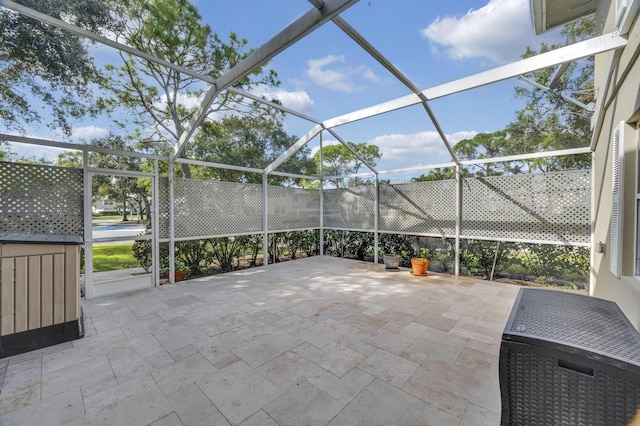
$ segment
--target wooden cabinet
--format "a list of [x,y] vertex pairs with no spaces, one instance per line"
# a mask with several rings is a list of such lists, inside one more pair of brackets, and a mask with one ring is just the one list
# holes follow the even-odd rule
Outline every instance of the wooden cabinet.
[[18,243],[2,241],[0,245],[0,357],[7,356],[81,337],[82,333],[80,297],[80,244],[42,243]]

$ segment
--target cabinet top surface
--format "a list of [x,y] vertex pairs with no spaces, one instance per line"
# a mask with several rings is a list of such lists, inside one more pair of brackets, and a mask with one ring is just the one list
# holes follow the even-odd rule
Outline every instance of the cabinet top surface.
[[43,244],[82,244],[83,242],[82,237],[75,235],[51,234],[37,234],[15,233],[0,232],[0,244],[10,243],[17,244],[34,244],[38,243]]
[[568,292],[540,289],[522,288],[519,293],[504,331],[503,339],[517,341],[523,338],[532,338],[596,352],[618,359],[640,365],[640,335],[624,315],[615,302]]

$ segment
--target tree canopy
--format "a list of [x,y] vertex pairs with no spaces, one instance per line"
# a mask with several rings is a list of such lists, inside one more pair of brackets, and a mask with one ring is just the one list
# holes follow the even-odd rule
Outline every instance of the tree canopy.
[[[340,144],[330,145],[326,145],[322,147],[322,168],[324,176],[344,176],[350,174],[358,174],[365,165],[363,160],[367,162],[370,166],[374,167],[382,155],[379,150],[379,146],[362,143],[357,143],[349,141],[347,144],[351,149],[350,151],[345,145]],[[321,165],[320,156],[320,150],[314,154],[313,159],[319,169]],[[342,179],[337,178],[328,180],[337,187],[343,186],[341,183]],[[358,177],[354,177],[351,183],[357,186],[358,182]],[[364,179],[360,179],[360,183],[370,183],[370,180]],[[357,156],[352,153],[355,152]]]
[[[39,106],[43,104],[50,108],[52,121],[47,124],[50,128],[63,131],[68,136],[71,132],[72,120],[96,111],[92,84],[101,81],[101,74],[88,51],[86,41],[77,36],[3,8],[0,12],[0,85],[0,124],[8,130],[24,132],[26,124],[33,125],[45,119],[39,112]],[[104,0],[21,0],[21,4],[96,33],[115,28],[112,10],[114,3]]]
[[[210,162],[254,168],[259,169],[264,169],[294,144],[297,138],[289,135],[284,131],[282,122],[276,117],[263,116],[259,117],[231,115],[217,122],[209,121],[204,123],[192,142],[187,148],[189,156]],[[262,183],[262,174],[230,169],[191,166],[194,171],[193,177],[252,183]],[[316,170],[315,164],[309,156],[309,148],[303,148],[281,165],[277,170],[285,172],[299,174],[315,174]],[[272,174],[269,178],[269,184],[276,184],[299,183],[299,179],[292,179]]]

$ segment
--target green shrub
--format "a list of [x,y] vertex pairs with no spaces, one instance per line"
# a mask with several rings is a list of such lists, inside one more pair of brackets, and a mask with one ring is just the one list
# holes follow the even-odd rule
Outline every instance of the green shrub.
[[239,263],[239,257],[241,256],[244,247],[240,238],[232,237],[222,237],[208,240],[211,250],[211,255],[210,259],[216,260],[221,269],[226,272],[236,269]]
[[150,269],[152,265],[152,240],[136,240],[132,246],[132,250],[135,258],[136,258],[140,265],[146,272],[150,272]]

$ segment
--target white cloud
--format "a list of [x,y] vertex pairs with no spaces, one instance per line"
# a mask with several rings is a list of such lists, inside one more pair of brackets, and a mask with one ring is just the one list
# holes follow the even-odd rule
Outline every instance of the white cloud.
[[307,113],[311,112],[313,110],[314,102],[309,96],[306,91],[288,91],[281,89],[273,89],[263,85],[261,85],[252,91],[253,94],[264,98],[268,100],[276,99],[284,106],[298,112]]
[[[377,136],[369,140],[367,144],[378,146],[382,155],[376,167],[379,170],[391,170],[423,165],[431,165],[450,162],[451,159],[437,131],[426,131],[410,134],[388,134]],[[460,131],[445,135],[449,143],[453,146],[462,140],[472,138],[480,132],[474,131]],[[323,146],[338,144],[338,140],[323,140]],[[317,146],[311,149],[311,156],[315,155],[319,148]]]
[[549,41],[557,37],[557,33],[553,33],[537,38],[533,30],[530,15],[529,0],[489,0],[488,4],[478,10],[470,10],[463,17],[453,17],[449,16],[437,19],[421,31],[422,35],[433,43],[433,49],[437,51],[439,45],[447,55],[455,59],[472,58],[488,58],[497,63],[504,63],[518,59],[528,45],[536,49],[541,41]]
[[[390,134],[378,136],[368,141],[369,144],[373,144],[379,147],[382,154],[382,159],[391,162],[401,162],[408,167],[415,163],[424,164],[433,163],[431,155],[444,153],[448,156],[446,149],[439,135],[436,131],[427,131],[411,134]],[[450,144],[454,145],[461,140],[474,137],[478,132],[474,131],[461,131],[446,135]],[[450,161],[446,157],[444,160],[438,160],[435,162]]]
[[91,125],[90,126],[80,127],[72,129],[72,138],[79,140],[89,140],[93,139],[108,136],[109,130],[104,128]]
[[366,66],[362,65],[355,67],[344,66],[345,59],[344,56],[329,55],[319,59],[312,59],[307,62],[306,76],[314,83],[334,90],[349,93],[355,92],[365,88],[364,80],[378,84],[381,80],[371,69]]

